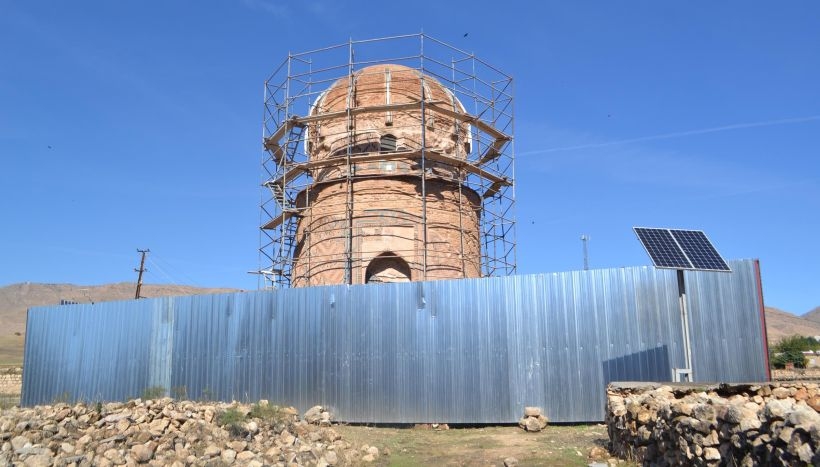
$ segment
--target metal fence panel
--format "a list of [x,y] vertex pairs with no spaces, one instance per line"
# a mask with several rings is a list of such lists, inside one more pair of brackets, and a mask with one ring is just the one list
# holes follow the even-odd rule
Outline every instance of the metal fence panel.
[[[262,398],[304,410],[315,404],[328,405],[339,419],[354,422],[408,423],[425,422],[474,423],[515,423],[525,405],[541,406],[554,422],[599,421],[604,417],[604,386],[611,381],[670,381],[673,367],[683,367],[684,361],[676,272],[636,267],[492,278],[359,286],[335,286],[31,308],[28,318],[22,403],[29,406],[59,399],[115,400],[141,396],[146,389],[160,387],[172,395],[187,398],[254,401]],[[732,261],[733,273],[686,272],[695,381],[758,381],[766,378],[756,261]]]

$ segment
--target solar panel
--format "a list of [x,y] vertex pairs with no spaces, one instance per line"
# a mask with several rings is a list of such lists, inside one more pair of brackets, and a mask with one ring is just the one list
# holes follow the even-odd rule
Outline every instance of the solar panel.
[[660,268],[699,270],[712,271],[732,271],[727,264],[712,245],[702,231],[674,229],[652,228],[635,227],[634,230],[651,259],[655,267]]
[[716,271],[731,271],[729,267],[702,231],[682,230],[671,230],[671,234],[677,241],[684,253],[689,259],[693,265],[694,269]]
[[635,231],[655,266],[661,268],[686,269],[691,269],[694,267],[680,248],[668,229],[646,228],[637,228],[636,226]]

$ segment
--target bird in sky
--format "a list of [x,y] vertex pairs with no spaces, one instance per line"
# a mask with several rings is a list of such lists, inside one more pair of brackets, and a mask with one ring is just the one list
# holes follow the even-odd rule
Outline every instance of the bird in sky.
[[467,37],[469,33],[464,33],[463,37],[467,38],[465,37]]

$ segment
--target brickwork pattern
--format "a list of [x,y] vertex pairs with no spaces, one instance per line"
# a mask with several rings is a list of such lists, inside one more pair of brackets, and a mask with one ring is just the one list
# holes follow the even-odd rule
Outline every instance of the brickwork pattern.
[[[434,79],[420,75],[416,70],[397,65],[376,65],[356,72],[353,77],[339,80],[318,98],[310,115],[331,115],[309,125],[306,133],[310,161],[339,160],[314,169],[311,174],[315,183],[300,193],[296,204],[301,210],[291,281],[293,286],[343,284],[348,265],[346,255],[349,247],[352,253],[351,282],[357,284],[367,281],[367,270],[374,258],[386,255],[409,268],[410,278],[397,273],[403,267],[393,268],[393,273],[377,276],[384,281],[449,279],[481,276],[480,213],[482,200],[475,191],[463,185],[464,174],[460,169],[443,163],[427,161],[422,175],[420,148],[464,160],[469,149],[469,126],[455,120],[427,111],[422,119],[421,109],[364,113],[350,117],[343,112],[349,108],[417,103],[424,99],[458,112],[465,112],[460,103]],[[395,137],[396,147],[385,160],[348,165],[346,156],[384,152],[380,140],[387,135]]]

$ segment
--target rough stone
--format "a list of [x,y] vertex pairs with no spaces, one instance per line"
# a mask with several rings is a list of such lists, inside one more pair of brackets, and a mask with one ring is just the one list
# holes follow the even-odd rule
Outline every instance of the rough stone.
[[718,465],[729,459],[737,466],[806,464],[820,461],[820,415],[808,404],[817,393],[816,383],[795,382],[791,383],[768,383],[755,386],[722,384],[709,386],[703,389],[685,384],[672,386],[664,391],[647,386],[620,383],[607,388],[607,407],[606,418],[613,453],[622,457],[633,457],[641,465]]
[[11,439],[11,445],[14,450],[18,450],[23,448],[27,445],[31,445],[30,439],[23,435],[19,435]]
[[[241,465],[260,467],[264,465],[356,465],[379,460],[380,455],[388,455],[376,446],[353,446],[332,428],[299,421],[297,412],[271,420],[252,418],[251,405],[241,404],[180,402],[166,398],[152,401],[133,400],[125,404],[108,404],[100,411],[87,410],[82,405],[15,409],[14,413],[0,412],[0,465],[52,465],[73,467],[127,465],[173,466],[200,465],[214,466]],[[229,409],[235,409],[244,416],[242,437],[217,423],[216,416],[211,423],[205,420],[214,413],[223,413]],[[320,421],[330,419],[330,413],[323,408],[317,414]]]
[[131,448],[131,453],[134,459],[138,462],[147,462],[153,457],[154,453],[154,446],[142,444],[138,444]]
[[538,419],[534,417],[527,417],[524,423],[526,431],[531,432],[540,432],[543,428],[542,423]]
[[239,440],[235,441],[233,441],[228,444],[230,447],[232,449],[238,453],[243,451],[247,448],[248,444],[247,442]]
[[718,449],[716,449],[712,447],[708,447],[703,450],[703,455],[704,459],[709,460],[719,460],[721,459],[721,455]]
[[161,418],[153,421],[149,424],[149,431],[155,435],[162,435],[170,423],[169,419]]
[[214,445],[209,445],[204,451],[204,455],[207,457],[214,457],[220,454],[221,450],[218,446]]
[[231,449],[224,449],[220,454],[221,459],[226,462],[230,464],[231,463],[235,460],[237,456],[237,452],[235,450]]
[[541,415],[541,408],[539,407],[533,407],[529,406],[524,408],[524,416],[527,417],[536,417],[540,415]]
[[241,462],[247,462],[256,457],[256,453],[249,451],[244,451],[242,452],[241,452],[236,455],[236,459]]
[[252,435],[253,435],[259,432],[259,427],[257,423],[253,421],[250,421],[246,423],[246,430]]
[[508,457],[504,459],[504,467],[517,467],[519,463],[518,459],[514,457]]
[[24,465],[28,467],[49,467],[52,465],[53,459],[50,454],[36,454],[38,455],[31,456],[25,459]]
[[795,426],[803,425],[820,424],[820,416],[817,411],[807,407],[798,406],[786,416],[789,423]]
[[321,420],[321,414],[323,410],[322,406],[316,406],[312,407],[306,411],[303,418],[309,423],[316,423],[318,424]]

